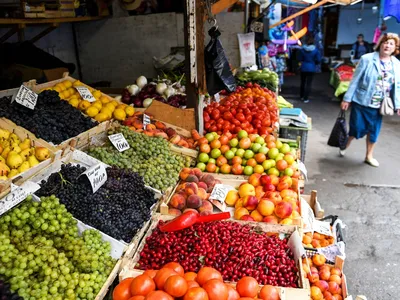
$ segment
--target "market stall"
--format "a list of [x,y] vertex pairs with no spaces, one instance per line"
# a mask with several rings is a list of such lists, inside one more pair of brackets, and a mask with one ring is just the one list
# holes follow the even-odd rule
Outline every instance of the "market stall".
[[348,88],[356,67],[344,64],[340,64],[340,65],[336,67],[331,69],[330,81],[329,83],[335,90],[335,97],[339,98],[345,94]]

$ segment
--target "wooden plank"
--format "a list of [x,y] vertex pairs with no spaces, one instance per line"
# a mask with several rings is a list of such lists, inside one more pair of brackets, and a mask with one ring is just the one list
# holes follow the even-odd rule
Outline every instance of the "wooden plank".
[[39,24],[60,23],[66,23],[77,22],[94,21],[104,19],[104,17],[77,17],[75,18],[63,18],[41,19],[32,19],[26,20],[28,19],[8,18],[0,18],[0,25],[22,24]]
[[[197,62],[197,75],[198,85],[197,83],[198,94],[207,94],[205,63],[204,57],[205,39],[205,35],[203,30],[197,30],[196,35]],[[206,14],[205,13],[205,8],[204,1],[196,1],[196,28],[204,28],[204,22]],[[196,116],[196,118],[202,117],[202,113]]]
[[215,15],[220,13],[227,9],[237,2],[239,1],[237,0],[219,0],[219,1],[213,4],[211,9],[212,13],[213,14]]

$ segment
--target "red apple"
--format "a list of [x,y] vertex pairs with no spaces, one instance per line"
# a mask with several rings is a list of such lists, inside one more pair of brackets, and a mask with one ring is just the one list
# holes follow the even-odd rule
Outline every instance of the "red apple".
[[276,188],[273,184],[266,184],[268,185],[264,185],[264,191],[267,192],[273,192],[277,189]]
[[247,210],[251,211],[255,209],[256,209],[257,205],[258,205],[258,201],[257,197],[253,196],[245,196],[243,199],[243,208],[244,206]]
[[260,177],[260,181],[261,185],[265,187],[266,185],[270,185],[271,183],[271,179],[269,175],[263,175]]

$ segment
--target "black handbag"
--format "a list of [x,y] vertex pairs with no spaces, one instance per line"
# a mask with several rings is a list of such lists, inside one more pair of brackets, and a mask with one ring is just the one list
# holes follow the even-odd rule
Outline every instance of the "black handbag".
[[337,147],[341,149],[345,151],[348,139],[347,123],[346,125],[345,111],[341,110],[332,130],[328,141],[328,145],[333,147]]

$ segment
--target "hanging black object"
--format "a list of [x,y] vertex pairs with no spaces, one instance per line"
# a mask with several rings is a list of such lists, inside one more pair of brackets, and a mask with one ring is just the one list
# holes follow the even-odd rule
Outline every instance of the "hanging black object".
[[236,87],[235,79],[230,68],[229,63],[225,55],[224,50],[218,36],[222,35],[221,34],[217,27],[213,26],[208,32],[211,38],[210,42],[209,42],[205,48],[205,58],[206,80],[207,85],[208,93],[212,96],[222,90],[226,90],[231,92],[235,91]]
[[345,116],[345,111],[341,110],[333,128],[328,141],[328,145],[333,147],[337,147],[341,149],[341,150],[345,150],[346,148],[347,143],[348,139],[348,134],[346,121]]

